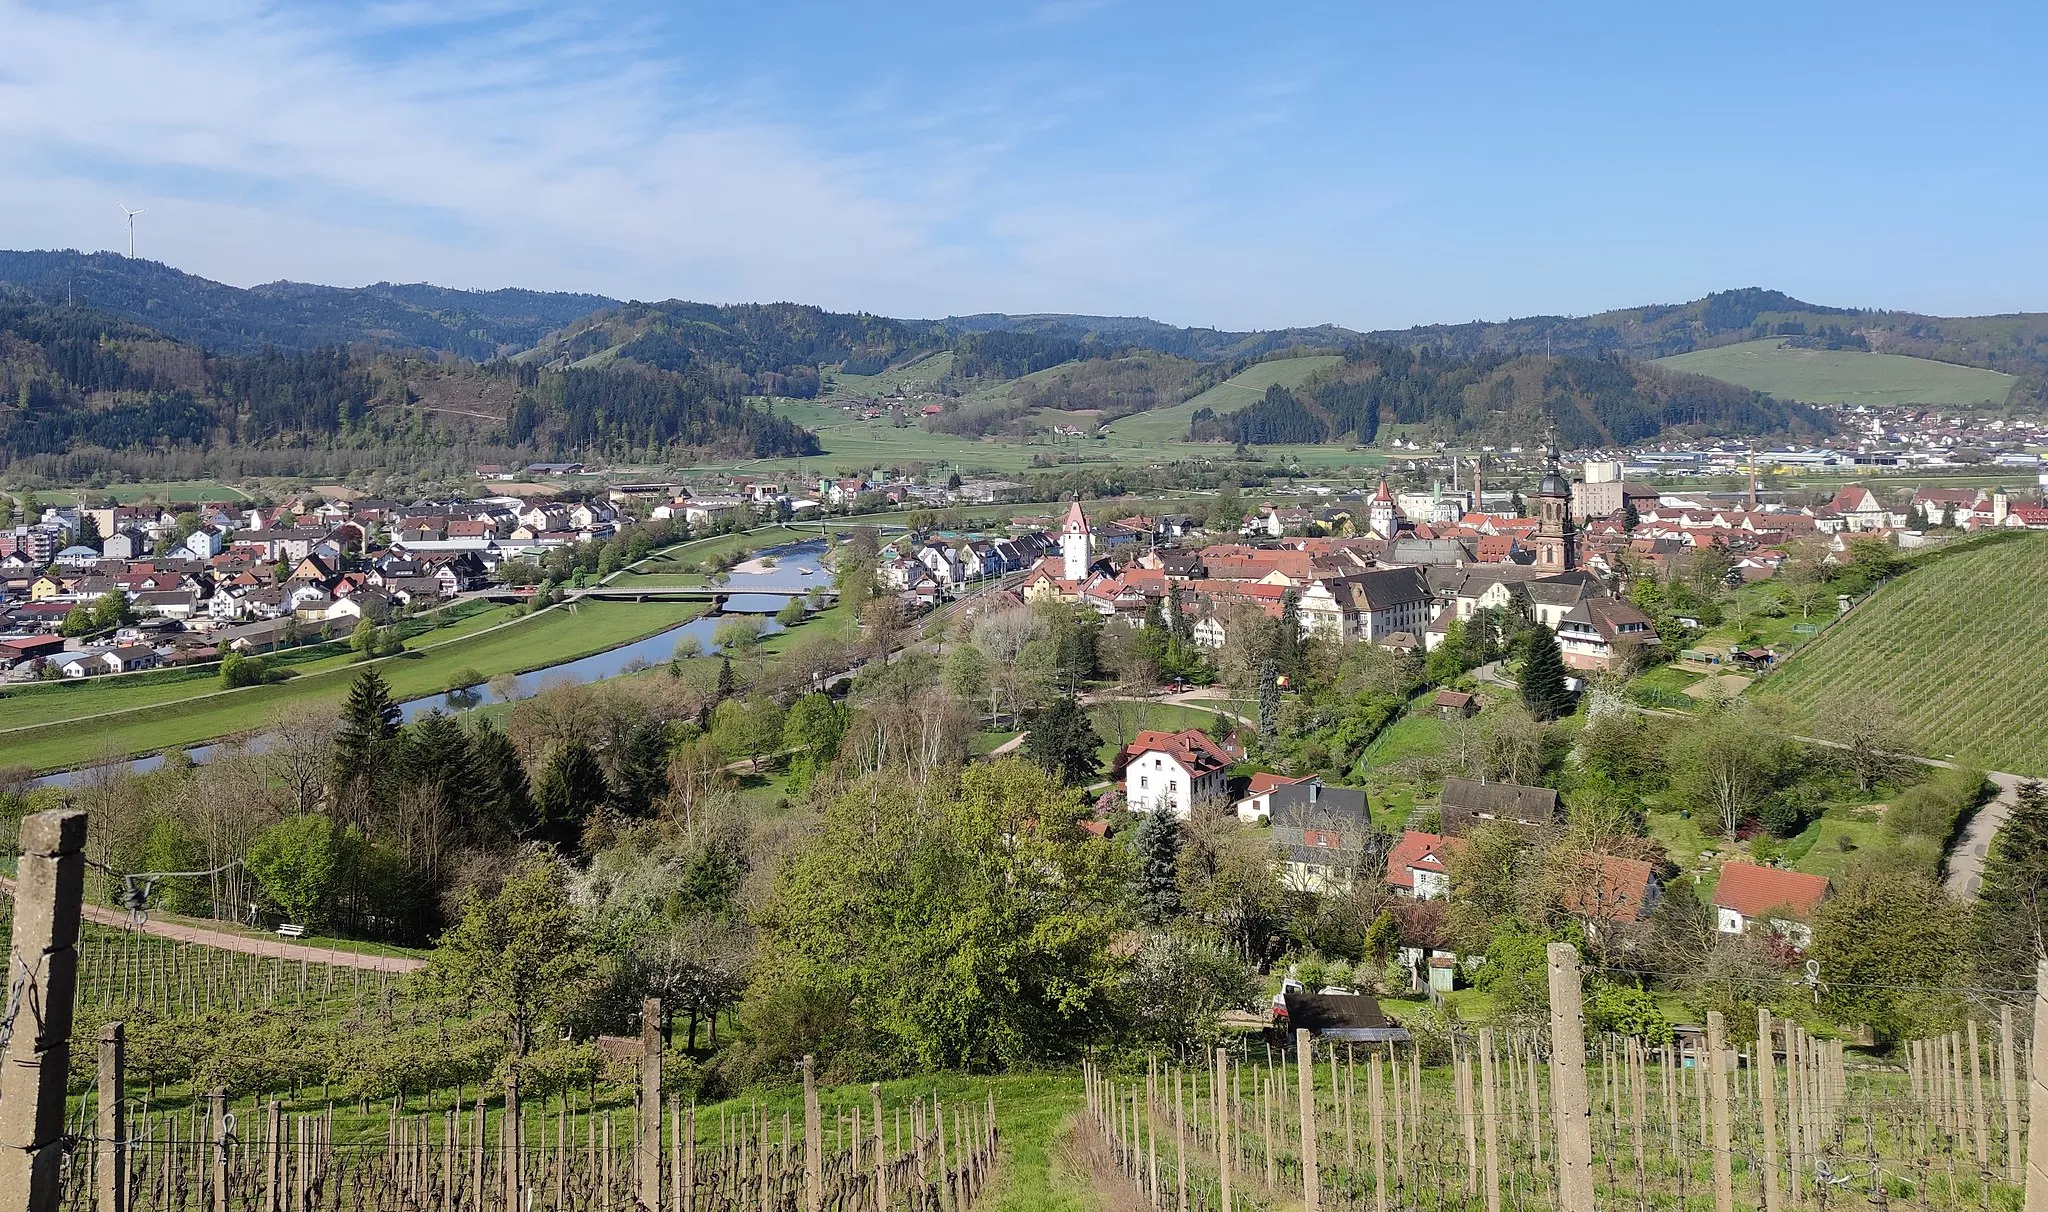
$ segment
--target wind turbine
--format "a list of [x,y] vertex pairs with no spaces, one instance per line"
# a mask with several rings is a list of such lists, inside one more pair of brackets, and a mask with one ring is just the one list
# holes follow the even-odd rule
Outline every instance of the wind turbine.
[[130,258],[135,259],[135,240],[134,217],[147,212],[144,210],[131,210],[125,207],[125,203],[117,203],[126,215],[131,242]]

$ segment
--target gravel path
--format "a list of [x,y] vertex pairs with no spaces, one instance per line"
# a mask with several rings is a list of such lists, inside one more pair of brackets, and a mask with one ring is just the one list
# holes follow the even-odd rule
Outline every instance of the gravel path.
[[[381,972],[404,973],[424,968],[426,961],[412,957],[369,954],[295,943],[277,937],[255,937],[153,918],[141,925],[141,933],[174,941],[213,947],[245,954]],[[127,912],[100,905],[82,905],[82,915],[90,922],[118,929],[131,929]],[[0,876],[0,891],[11,897],[14,891],[14,881]]]

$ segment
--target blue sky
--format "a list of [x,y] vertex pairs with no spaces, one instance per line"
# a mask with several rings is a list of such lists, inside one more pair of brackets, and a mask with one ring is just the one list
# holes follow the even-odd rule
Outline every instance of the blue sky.
[[587,290],[623,297],[800,301],[916,317],[991,310],[1134,314],[1232,329],[1329,322],[1366,329],[1684,300],[1717,288],[1764,284],[1822,303],[1958,314],[2048,308],[2042,128],[2048,117],[2042,6],[1213,4],[1062,0],[1031,4],[535,4],[498,0],[103,5],[0,1],[0,246],[126,249],[119,203],[140,208],[138,252],[226,282],[395,280]]

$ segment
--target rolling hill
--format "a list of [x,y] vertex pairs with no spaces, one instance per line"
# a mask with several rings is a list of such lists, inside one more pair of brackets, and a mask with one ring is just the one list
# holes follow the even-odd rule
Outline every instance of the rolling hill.
[[1890,583],[1805,647],[1758,688],[1817,717],[1848,701],[1875,701],[1895,711],[1921,754],[1958,758],[2012,773],[2048,775],[2048,732],[2039,725],[2048,712],[2048,608],[2048,533],[2023,533],[2013,539],[1935,559]]
[[422,284],[379,283],[355,289],[280,281],[245,289],[222,284],[155,262],[106,253],[64,251],[0,251],[0,294],[48,304],[90,307],[146,326],[168,337],[218,353],[258,353],[269,347],[289,352],[364,342],[386,347],[431,350],[483,361],[532,346],[549,332],[615,300],[593,295],[521,290],[463,291]]
[[1702,349],[1656,360],[1655,364],[1673,370],[1699,374],[1771,394],[1780,399],[1816,403],[1941,406],[2003,404],[2017,379],[2010,374],[1923,358],[1846,349],[1800,348],[1781,337]]
[[1344,361],[1339,355],[1312,355],[1257,362],[1222,382],[1173,407],[1142,412],[1111,423],[1107,428],[1115,437],[1150,442],[1178,441],[1186,436],[1192,415],[1205,407],[1220,414],[1250,405],[1261,400],[1267,388],[1276,384],[1291,389],[1299,386],[1319,371],[1334,369]]
[[1612,354],[1647,360],[1774,337],[1793,337],[1829,346],[1897,354],[1995,370],[2022,378],[2024,390],[2039,399],[2048,369],[2048,312],[1969,317],[1939,317],[1903,311],[1849,309],[1811,304],[1770,289],[1747,288],[1710,294],[1687,303],[1632,307],[1576,317],[1554,315],[1382,331],[1368,334],[1374,340],[1468,355],[1488,352],[1594,356]]

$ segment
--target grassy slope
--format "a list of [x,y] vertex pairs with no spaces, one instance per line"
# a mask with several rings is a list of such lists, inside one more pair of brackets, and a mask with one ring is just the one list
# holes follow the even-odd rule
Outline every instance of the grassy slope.
[[[206,698],[148,708],[82,726],[60,723],[6,735],[1,762],[51,770],[193,744],[259,728],[286,713],[331,708],[346,696],[355,669],[344,667],[261,687],[219,693]],[[589,602],[571,612],[560,607],[493,632],[472,636],[415,657],[384,660],[378,666],[396,698],[406,699],[442,691],[458,670],[473,669],[487,677],[534,669],[613,648],[694,617],[704,609],[701,603],[632,603]]]
[[1155,443],[1178,441],[1185,437],[1192,413],[1206,406],[1221,414],[1257,402],[1272,384],[1293,388],[1317,372],[1342,363],[1338,355],[1317,355],[1256,363],[1224,382],[1173,408],[1153,410],[1117,420],[1109,428],[1115,438]]
[[1789,399],[1808,402],[1883,405],[2000,403],[2004,400],[2014,379],[2006,374],[1926,359],[1849,350],[1809,350],[1786,348],[1782,337],[1697,351],[1658,360],[1657,364],[1670,369],[1705,375]]
[[1955,755],[2014,773],[2048,774],[2048,735],[2038,724],[2048,711],[2048,573],[2048,534],[2030,534],[2019,540],[1946,558],[1910,573],[1879,592],[1803,650],[1756,690],[1814,712],[1847,697],[1871,697],[1897,711],[1921,752],[1933,756]]

